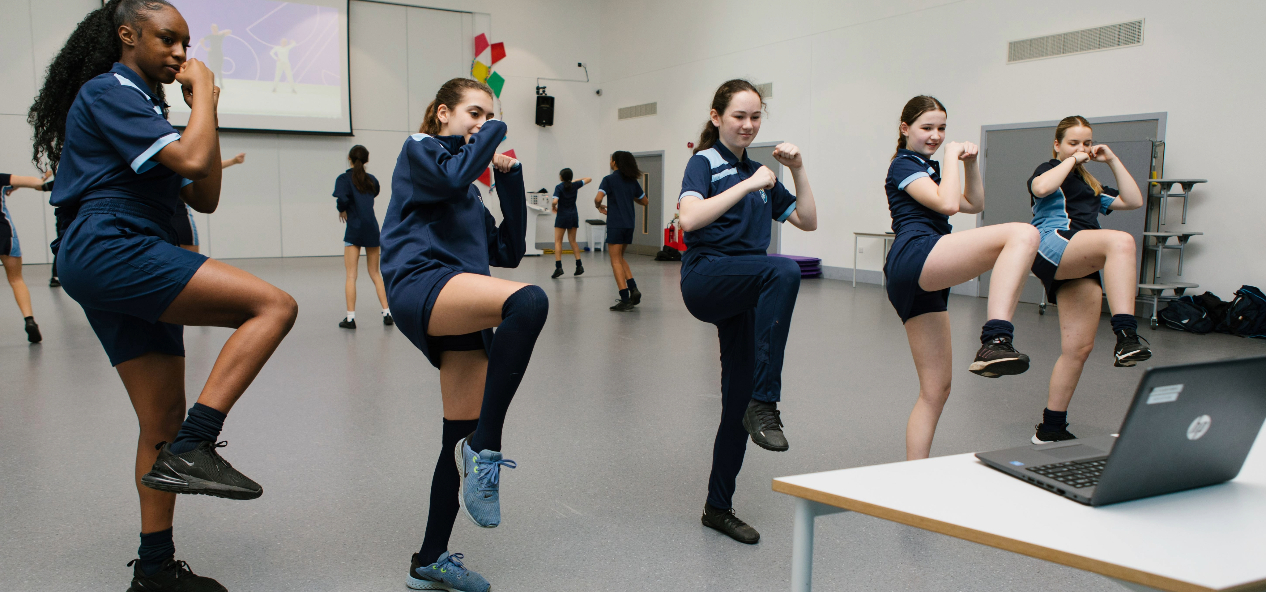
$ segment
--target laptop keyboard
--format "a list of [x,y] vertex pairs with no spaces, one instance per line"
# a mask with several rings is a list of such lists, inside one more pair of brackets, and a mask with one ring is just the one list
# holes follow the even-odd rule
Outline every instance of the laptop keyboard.
[[1095,487],[1106,464],[1107,456],[1099,458],[1043,465],[1029,468],[1027,470],[1059,482],[1074,488]]

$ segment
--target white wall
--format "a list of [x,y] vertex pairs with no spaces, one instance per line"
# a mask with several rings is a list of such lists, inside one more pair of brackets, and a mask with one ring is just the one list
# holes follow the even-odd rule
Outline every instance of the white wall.
[[[923,93],[938,96],[949,108],[949,139],[979,142],[981,125],[1058,119],[1074,113],[1091,117],[1152,112],[1168,112],[1166,175],[1208,178],[1191,201],[1188,227],[1208,233],[1191,241],[1183,277],[1226,298],[1243,283],[1266,284],[1266,258],[1245,255],[1262,253],[1266,243],[1261,227],[1266,211],[1255,176],[1257,151],[1240,149],[1237,139],[1266,89],[1253,59],[1266,4],[1250,0],[1204,3],[1195,11],[1190,3],[1173,0],[1125,0],[1111,3],[1071,0],[1052,10],[1050,4],[988,0],[789,1],[775,5],[749,0],[707,3],[658,1],[605,3],[602,15],[601,151],[593,160],[602,162],[611,150],[665,150],[666,212],[672,212],[689,151],[685,143],[697,140],[714,89],[728,77],[745,77],[757,83],[773,82],[775,90],[758,142],[781,140],[801,145],[819,204],[820,230],[808,234],[784,225],[783,252],[821,257],[827,266],[852,267],[852,231],[885,231],[890,223],[882,184],[895,142],[898,113],[908,97]],[[1144,46],[1006,65],[1008,41],[1139,19],[1146,18]],[[658,100],[658,116],[617,121],[616,108]],[[877,240],[862,256],[859,268],[876,270],[882,267]],[[960,215],[951,220],[959,230],[973,227],[975,217]],[[987,196],[991,200],[1024,198],[1022,187],[1010,194]]]
[[[335,177],[346,168],[346,153],[353,144],[363,144],[371,151],[369,170],[388,186],[395,159],[406,136],[416,131],[424,110],[440,84],[450,77],[468,75],[473,32],[487,32],[492,42],[505,41],[508,56],[495,67],[507,80],[501,99],[510,135],[502,150],[513,148],[525,165],[527,187],[554,186],[558,170],[594,153],[598,148],[596,84],[550,84],[561,117],[552,129],[533,125],[535,77],[574,77],[576,62],[584,62],[597,74],[597,25],[601,7],[582,0],[559,1],[530,5],[516,1],[402,0],[393,4],[356,1],[349,3],[354,137],[222,133],[221,140],[224,156],[247,152],[247,163],[226,171],[220,207],[214,215],[196,215],[204,252],[216,258],[341,255],[343,229],[330,197]],[[98,0],[0,0],[0,11],[11,23],[0,39],[0,74],[7,84],[0,96],[0,170],[17,174],[35,174],[30,162],[30,129],[24,120],[47,65],[83,16],[100,5]],[[48,263],[47,245],[55,234],[46,194],[23,190],[7,200],[23,242],[25,263]],[[385,214],[389,192],[376,203],[380,219]],[[423,11],[403,4],[444,9]]]

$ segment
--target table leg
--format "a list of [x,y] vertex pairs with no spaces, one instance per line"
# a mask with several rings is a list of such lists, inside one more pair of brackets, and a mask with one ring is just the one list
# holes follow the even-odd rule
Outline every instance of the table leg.
[[1129,582],[1110,577],[1108,578],[1128,590],[1136,592],[1159,592],[1159,590],[1157,589],[1133,582]]
[[854,241],[854,256],[852,276],[852,287],[855,288],[856,286],[856,282],[858,259],[858,238],[855,234]]
[[812,588],[812,567],[815,519],[818,516],[846,512],[846,510],[797,497],[794,516],[791,588],[792,592],[810,592]]

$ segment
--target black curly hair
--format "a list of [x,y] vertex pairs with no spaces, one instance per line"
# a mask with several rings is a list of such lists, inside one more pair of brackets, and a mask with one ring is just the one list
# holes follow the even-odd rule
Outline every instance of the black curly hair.
[[[27,121],[33,128],[33,163],[41,170],[55,170],[60,160],[66,131],[66,118],[81,86],[92,78],[109,71],[122,56],[122,43],[118,35],[118,28],[124,24],[136,26],[149,19],[147,13],[173,5],[166,0],[110,0],[103,7],[92,12],[80,22],[63,47],[47,68],[45,82],[29,111]],[[165,98],[161,84],[157,90],[157,98],[161,100]]]

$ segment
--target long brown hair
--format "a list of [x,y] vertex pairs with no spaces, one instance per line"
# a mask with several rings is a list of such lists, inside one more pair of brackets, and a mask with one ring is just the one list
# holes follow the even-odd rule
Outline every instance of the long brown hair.
[[352,165],[352,181],[356,189],[362,193],[369,193],[373,191],[373,186],[365,170],[364,165],[368,162],[369,156],[368,150],[362,145],[355,145],[349,150],[348,157]]
[[424,118],[419,130],[422,133],[434,136],[440,133],[442,125],[438,118],[437,111],[439,105],[446,105],[450,111],[456,110],[467,91],[478,90],[484,92],[490,97],[494,96],[492,90],[485,84],[472,79],[459,77],[451,79],[443,84],[436,94],[435,98],[428,106],[425,112]]
[[[745,79],[733,79],[723,83],[716,91],[710,107],[718,113],[723,115],[734,95],[746,91],[753,92],[759,97],[763,111],[765,105],[763,97],[757,88]],[[694,150],[695,154],[713,147],[719,139],[719,129],[709,118],[702,131],[698,142]]]
[[[1055,133],[1055,142],[1061,144],[1067,130],[1076,127],[1085,127],[1088,129],[1093,129],[1087,119],[1079,115],[1075,115],[1063,118],[1058,124]],[[1103,188],[1102,184],[1090,173],[1084,168],[1083,163],[1076,163],[1074,170],[1093,191],[1096,196],[1102,194]],[[1052,157],[1057,158],[1058,154],[1057,150],[1052,146]]]
[[[948,114],[947,110],[939,100],[934,97],[925,95],[919,95],[909,100],[905,105],[901,113],[900,122],[912,126],[924,113],[938,111]],[[899,123],[897,144],[892,159],[896,158],[900,150],[906,148],[906,137],[901,134]]]
[[638,166],[636,159],[630,152],[624,151],[616,151],[611,156],[611,160],[615,163],[617,172],[626,179],[632,181],[636,181],[641,177],[642,173]]

